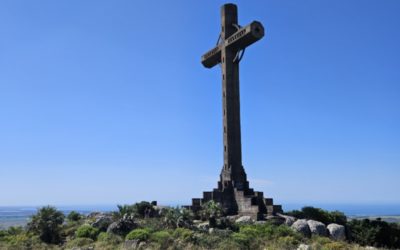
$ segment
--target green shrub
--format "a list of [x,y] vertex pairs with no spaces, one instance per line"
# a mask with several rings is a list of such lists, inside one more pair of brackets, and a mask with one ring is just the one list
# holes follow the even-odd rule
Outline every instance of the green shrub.
[[118,211],[114,213],[115,217],[120,218],[121,218],[126,215],[131,215],[135,216],[136,214],[136,210],[134,206],[135,205],[128,205],[124,204],[126,205],[117,205]]
[[150,231],[157,231],[164,230],[165,228],[165,222],[160,218],[146,218],[148,219],[138,220],[137,222],[140,226],[142,228],[146,228]]
[[233,233],[231,236],[233,241],[237,243],[241,246],[246,246],[244,247],[248,248],[250,241],[252,238],[252,237],[243,233]]
[[161,215],[163,223],[164,223],[164,227],[171,229],[174,229],[180,227],[190,227],[193,223],[193,216],[194,218],[193,212],[189,211],[188,209],[180,208],[179,207],[175,208],[169,207],[171,208],[163,208],[161,211]]
[[16,235],[24,233],[24,229],[20,226],[13,226],[9,227],[6,231],[8,235]]
[[393,223],[388,223],[379,219],[375,220],[363,219],[365,220],[351,220],[348,224],[348,228],[350,232],[351,237],[351,241],[364,246],[368,245],[371,246],[381,247],[396,248],[400,248],[400,225]]
[[136,203],[134,205],[135,209],[138,216],[142,218],[144,218],[146,215],[146,211],[150,217],[153,217],[154,213],[154,209],[152,204],[150,202],[144,201],[140,201],[142,202]]
[[68,222],[68,223],[63,225],[62,230],[62,235],[66,236],[67,237],[74,237],[76,231],[81,225],[80,223],[76,221],[71,221],[73,222]]
[[206,234],[200,233],[196,233],[195,232],[193,241],[195,242],[195,245],[200,247],[200,249],[212,249],[219,245],[224,239],[216,235],[212,234],[204,233]]
[[201,217],[206,220],[213,219],[221,217],[224,213],[223,209],[220,203],[215,202],[215,201],[212,200],[202,204],[200,212],[199,212]]
[[32,235],[31,233],[24,232],[18,234],[5,236],[3,239],[4,244],[5,242],[5,247],[1,248],[0,246],[0,249],[20,250],[21,249],[45,249],[46,244],[42,243],[42,242],[39,237],[39,236]]
[[68,221],[69,221],[75,222],[80,220],[84,217],[81,214],[75,211],[71,211],[68,215],[67,217]]
[[303,237],[300,234],[295,232],[287,226],[283,225],[278,226],[268,223],[264,223],[266,224],[256,225],[244,225],[240,226],[239,232],[247,235],[251,235],[253,238],[258,237],[267,240],[275,240],[281,237],[291,236],[298,240],[299,240]]
[[133,230],[129,233],[128,234],[125,239],[128,240],[136,240],[136,239],[140,241],[145,241],[149,238],[150,234],[149,230],[147,229],[137,229]]
[[326,244],[324,244],[322,249],[325,250],[338,250],[347,249],[349,248],[347,244],[343,242],[331,242]]
[[2,238],[8,235],[7,231],[5,230],[0,230],[0,242]]
[[155,232],[150,235],[150,240],[158,243],[160,248],[162,249],[166,249],[170,245],[173,243],[172,240],[171,234],[167,231],[157,231],[159,232]]
[[191,230],[184,228],[178,228],[174,230],[173,234],[172,234],[174,238],[179,239],[181,239],[185,241],[191,241],[193,240],[194,232]]
[[315,236],[313,236],[312,239],[311,239],[314,244],[316,244],[321,245],[321,246],[332,242],[332,240],[327,237]]
[[152,204],[148,202],[144,201],[130,205],[117,205],[119,211],[114,213],[115,217],[120,218],[121,218],[125,215],[143,218],[148,214],[150,218],[154,216],[154,209]]
[[90,238],[77,238],[70,241],[66,244],[66,248],[69,249],[76,247],[80,247],[93,246],[94,240]]
[[310,206],[306,206],[301,209],[301,211],[297,210],[294,210],[286,213],[297,218],[302,219],[310,219],[314,220],[319,221],[327,225],[331,223],[334,223],[342,225],[346,225],[347,221],[347,217],[342,212],[336,211],[330,212],[319,208],[315,208]]
[[229,238],[225,239],[223,239],[218,245],[217,249],[220,250],[242,250],[244,249],[243,246],[234,241],[233,241]]
[[297,247],[300,243],[300,242],[296,237],[292,236],[285,236],[278,238],[276,241],[276,243],[279,249],[293,249],[297,248]]
[[61,226],[64,221],[64,214],[55,208],[50,206],[46,206],[39,209],[37,214],[36,214],[31,217],[31,221],[27,224],[28,231],[32,232],[35,234],[39,235],[40,239],[47,243],[59,244],[62,240],[61,233]]
[[123,242],[123,238],[117,235],[104,232],[102,232],[98,235],[96,245],[95,244],[95,249],[108,250],[120,249],[117,246]]
[[110,242],[108,243],[114,244],[118,244],[122,242],[123,242],[123,238],[117,235],[104,232],[102,232],[98,235],[97,240],[99,241]]
[[86,224],[81,226],[76,230],[75,235],[78,238],[89,238],[95,240],[96,240],[98,233],[99,235],[99,231],[98,229]]

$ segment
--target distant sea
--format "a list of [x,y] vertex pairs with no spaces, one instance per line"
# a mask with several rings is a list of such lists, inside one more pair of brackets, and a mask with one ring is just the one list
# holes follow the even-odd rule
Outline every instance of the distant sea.
[[[11,226],[25,226],[28,222],[31,216],[35,214],[40,206],[36,207],[32,206],[0,206],[0,229],[5,229]],[[71,211],[75,211],[86,215],[92,212],[97,211],[102,212],[113,211],[118,208],[115,206],[111,206],[106,205],[102,206],[55,206],[67,216]]]
[[[349,217],[373,217],[400,216],[400,204],[283,204],[284,211],[299,209],[306,205],[321,208],[330,211],[337,210],[345,213]],[[13,226],[25,226],[29,220],[30,216],[36,213],[39,207],[29,206],[0,206],[0,229],[4,229]],[[103,212],[110,211],[114,211],[117,209],[116,205],[103,205],[99,206],[55,206],[66,215],[72,211],[76,211],[86,215],[95,211]],[[172,206],[176,206],[178,204],[169,204]]]

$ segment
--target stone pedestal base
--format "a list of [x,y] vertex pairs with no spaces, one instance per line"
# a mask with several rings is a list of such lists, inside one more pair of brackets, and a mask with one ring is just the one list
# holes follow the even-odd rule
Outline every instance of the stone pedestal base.
[[186,208],[191,209],[196,212],[200,210],[202,205],[207,202],[212,200],[221,204],[227,214],[227,215],[231,215],[250,216],[255,220],[263,220],[265,215],[269,216],[274,215],[277,213],[282,213],[282,209],[281,205],[273,205],[273,198],[264,198],[263,192],[256,192],[252,189],[248,188],[244,190],[239,190],[233,187],[230,187],[223,190],[219,189],[215,189],[210,192],[203,192],[203,198],[192,198],[192,206],[186,206]]

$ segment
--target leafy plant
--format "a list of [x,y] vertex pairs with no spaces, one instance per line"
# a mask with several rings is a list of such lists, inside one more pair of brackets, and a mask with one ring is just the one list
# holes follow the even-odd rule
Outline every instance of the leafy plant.
[[172,208],[164,208],[162,214],[161,214],[164,223],[167,228],[173,229],[181,227],[189,227],[192,225],[193,213],[190,211],[186,209]]
[[348,224],[352,241],[361,245],[367,246],[365,245],[380,247],[396,248],[400,248],[400,228],[398,224],[392,223],[388,223],[379,219],[375,220],[363,219],[365,220],[351,220]]
[[77,247],[93,246],[94,240],[90,238],[77,238],[70,241],[66,244],[67,249],[69,249]]
[[84,217],[81,214],[75,211],[71,211],[68,215],[67,217],[68,221],[75,222],[80,220]]
[[76,230],[75,235],[78,238],[89,238],[95,240],[96,240],[98,233],[99,235],[99,231],[98,229],[86,224],[81,226]]
[[215,227],[216,225],[216,219],[222,216],[224,213],[222,206],[218,203],[212,200],[202,204],[202,206],[200,212],[200,216],[204,219],[209,220],[210,227]]
[[176,228],[173,233],[173,237],[177,239],[181,239],[185,241],[191,241],[193,240],[194,232],[191,230],[184,228]]
[[64,221],[64,214],[55,208],[50,206],[46,206],[39,209],[37,213],[31,217],[31,221],[27,224],[28,231],[33,233],[39,235],[41,240],[47,243],[57,244],[62,241],[61,232],[61,226]]
[[149,238],[150,234],[149,230],[147,229],[134,229],[136,230],[132,230],[126,237],[126,240],[134,240],[145,241]]
[[122,218],[124,216],[132,216],[142,218],[149,217],[153,217],[154,215],[154,210],[153,206],[150,202],[142,201],[143,202],[136,203],[132,205],[117,205],[118,211],[113,214],[118,218]]
[[158,243],[160,246],[160,248],[164,249],[168,248],[168,246],[172,243],[172,239],[171,234],[167,231],[163,230],[165,231],[160,231],[152,233],[150,236],[150,240],[151,240]]

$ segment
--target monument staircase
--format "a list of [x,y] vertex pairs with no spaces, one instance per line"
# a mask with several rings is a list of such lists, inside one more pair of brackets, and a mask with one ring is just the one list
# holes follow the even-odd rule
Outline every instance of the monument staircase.
[[203,192],[203,198],[193,198],[191,206],[186,207],[195,211],[199,211],[204,203],[210,201],[214,201],[220,203],[227,215],[251,216],[255,220],[261,220],[265,219],[265,216],[269,216],[276,215],[276,213],[282,213],[282,206],[273,204],[273,198],[264,198],[263,192],[254,191],[254,189],[248,187],[248,181],[245,182],[244,188],[233,187],[232,182],[226,182],[227,185],[224,188],[220,180],[218,183],[218,188],[213,189],[213,191],[207,191]]

